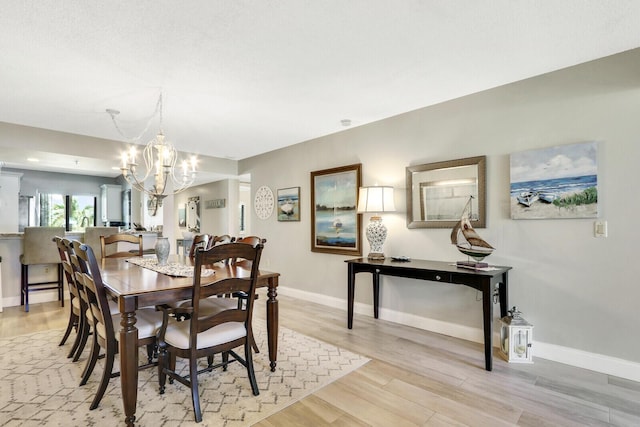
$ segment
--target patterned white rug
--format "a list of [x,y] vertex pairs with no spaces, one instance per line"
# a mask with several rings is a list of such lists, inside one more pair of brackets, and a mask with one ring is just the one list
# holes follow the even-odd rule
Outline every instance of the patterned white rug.
[[[178,383],[168,384],[164,395],[158,395],[157,369],[140,370],[136,418],[138,426],[249,426],[269,416],[365,364],[370,359],[281,327],[279,333],[278,365],[275,372],[270,372],[264,320],[256,319],[254,329],[261,353],[254,355],[254,365],[260,392],[260,396],[253,396],[245,368],[238,363],[232,363],[226,372],[219,370],[199,376],[203,422],[196,425],[194,421],[189,389]],[[71,342],[59,348],[58,343],[62,336],[62,330],[53,330],[0,340],[0,419],[3,426],[112,426],[124,424],[119,377],[112,379],[105,395],[97,409],[90,411],[89,406],[99,382],[102,371],[101,360],[87,384],[82,387],[77,386],[88,355],[88,349],[76,364],[66,358]]]

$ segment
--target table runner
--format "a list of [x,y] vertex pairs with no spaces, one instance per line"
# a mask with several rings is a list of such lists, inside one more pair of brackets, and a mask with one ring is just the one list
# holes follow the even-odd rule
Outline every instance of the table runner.
[[[175,277],[193,277],[194,273],[194,267],[175,262],[169,262],[164,265],[159,265],[157,259],[154,257],[142,258],[144,257],[135,257],[133,258],[128,258],[127,261],[133,264],[167,275]],[[201,277],[207,277],[215,274],[215,271],[211,269],[204,269],[203,267]]]

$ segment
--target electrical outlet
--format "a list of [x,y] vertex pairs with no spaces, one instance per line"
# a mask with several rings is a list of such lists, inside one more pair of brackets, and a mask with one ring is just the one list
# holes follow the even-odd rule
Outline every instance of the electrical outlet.
[[594,236],[597,237],[607,237],[607,221],[603,220],[598,220],[594,222]]
[[44,270],[45,274],[48,274],[49,272],[50,271],[48,266],[44,268],[46,269]]

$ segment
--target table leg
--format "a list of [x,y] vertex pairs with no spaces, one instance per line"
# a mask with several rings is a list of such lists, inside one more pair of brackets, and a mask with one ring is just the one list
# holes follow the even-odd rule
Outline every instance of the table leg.
[[278,308],[277,293],[278,279],[274,278],[269,284],[268,291],[268,298],[266,306],[268,341],[268,348],[271,372],[275,371],[277,359],[278,322]]
[[348,329],[352,329],[353,325],[354,303],[355,281],[355,274],[353,265],[350,262],[348,265]]
[[508,306],[508,273],[506,272],[502,274],[502,280],[499,286],[499,292],[500,312],[500,316],[504,318],[507,314]]
[[125,415],[125,422],[127,426],[133,426],[135,421],[135,417],[137,398],[138,372],[138,331],[135,325],[136,322],[135,311],[130,312],[123,312],[121,316],[120,345],[120,361],[121,383],[123,403]]
[[488,372],[492,370],[492,350],[493,352],[492,343],[492,327],[493,305],[493,294],[490,280],[483,288],[483,321],[484,335],[485,357],[485,368]]
[[379,300],[380,278],[380,272],[377,268],[372,274],[373,288],[373,294],[374,314],[374,318],[378,320],[379,314]]

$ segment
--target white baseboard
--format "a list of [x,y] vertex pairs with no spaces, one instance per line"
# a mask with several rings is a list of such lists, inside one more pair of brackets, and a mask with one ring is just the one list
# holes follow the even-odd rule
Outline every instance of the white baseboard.
[[[640,364],[618,358],[542,342],[534,341],[533,346],[534,361],[537,357],[622,378],[640,382]],[[484,341],[482,329],[469,327],[392,310],[381,308],[379,312],[380,319],[470,341],[480,343]],[[347,301],[342,299],[282,286],[278,286],[278,293],[340,309],[345,310],[345,326],[347,321],[346,317]],[[57,300],[57,294],[54,290],[30,294],[30,304]],[[374,312],[372,305],[355,302],[354,307],[355,313],[372,317]],[[20,296],[3,298],[2,303],[4,307],[18,306],[20,302]],[[494,334],[494,344],[499,342],[498,336]]]
[[549,360],[614,376],[640,382],[640,364],[635,362],[613,357],[566,347],[534,341],[534,356]]
[[[640,382],[640,363],[633,362],[617,358],[542,342],[534,341],[533,346],[534,361],[537,357],[614,376]],[[458,325],[442,321],[381,308],[379,312],[380,319],[474,342],[482,343],[485,339],[482,329]],[[344,310],[347,311],[347,300],[286,287],[278,286],[278,293],[297,298]],[[355,302],[353,312],[373,317],[373,306]],[[498,344],[499,340],[496,333],[494,337],[494,343]],[[345,313],[345,327],[347,321]]]
[[[53,301],[57,301],[58,295],[56,290],[47,290],[45,291],[40,291],[29,294],[29,305],[33,304]],[[16,306],[20,306],[20,295],[12,297],[6,297],[2,299],[2,305],[4,308]],[[68,293],[65,288],[65,304],[69,297]]]

